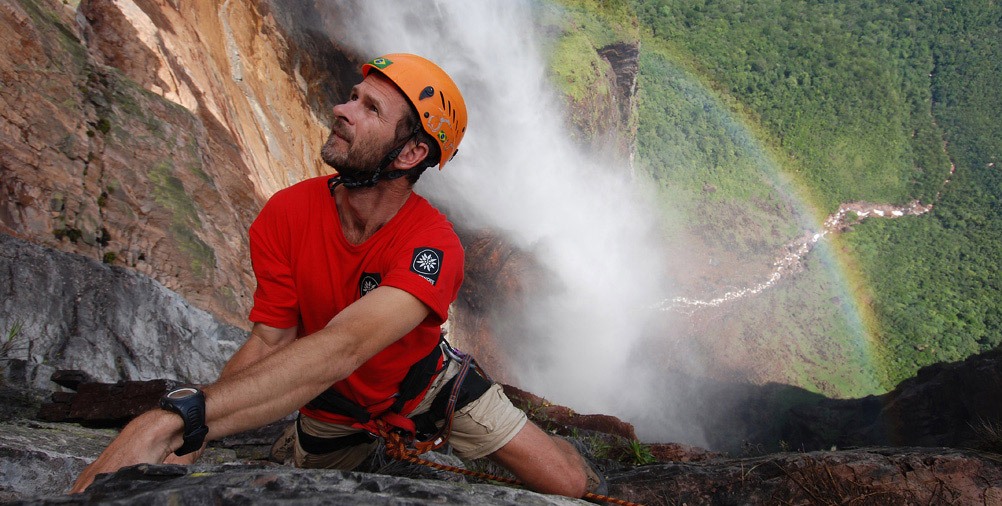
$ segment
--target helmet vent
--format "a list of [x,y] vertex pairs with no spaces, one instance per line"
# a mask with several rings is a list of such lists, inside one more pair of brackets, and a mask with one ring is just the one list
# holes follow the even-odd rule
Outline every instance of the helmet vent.
[[422,91],[419,96],[419,100],[423,100],[429,98],[430,98],[434,95],[435,89],[431,86],[426,86]]

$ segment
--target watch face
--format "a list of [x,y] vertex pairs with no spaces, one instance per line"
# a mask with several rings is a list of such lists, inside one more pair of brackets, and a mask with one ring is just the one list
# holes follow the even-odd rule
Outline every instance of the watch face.
[[181,388],[170,392],[165,396],[172,400],[180,400],[191,396],[196,394],[197,390],[193,388]]

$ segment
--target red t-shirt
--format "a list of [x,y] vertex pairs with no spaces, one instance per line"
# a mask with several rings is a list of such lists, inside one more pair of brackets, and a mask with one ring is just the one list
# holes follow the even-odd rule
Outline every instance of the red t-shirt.
[[[267,203],[250,228],[251,257],[258,284],[250,317],[251,321],[279,328],[298,327],[299,336],[309,335],[325,327],[335,315],[377,286],[391,286],[409,292],[429,307],[432,312],[420,325],[364,363],[347,378],[334,384],[334,388],[347,398],[374,411],[385,409],[411,365],[429,354],[438,342],[442,323],[447,319],[449,306],[456,297],[463,278],[464,252],[450,222],[423,198],[413,193],[393,218],[361,245],[350,244],[343,235],[335,200],[331,197],[325,176],[306,180],[276,193]],[[303,407],[300,411],[305,415],[333,423],[352,424],[351,418]],[[422,395],[406,404],[402,413],[407,414],[421,401]]]

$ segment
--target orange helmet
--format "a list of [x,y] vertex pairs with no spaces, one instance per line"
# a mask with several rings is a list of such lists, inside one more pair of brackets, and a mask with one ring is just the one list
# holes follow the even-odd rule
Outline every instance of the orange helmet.
[[467,110],[460,91],[452,79],[438,66],[425,58],[412,54],[396,53],[378,57],[363,65],[361,69],[364,78],[374,69],[379,71],[394,83],[418,112],[421,125],[424,131],[438,140],[441,156],[439,163],[440,170],[455,156],[467,125]]

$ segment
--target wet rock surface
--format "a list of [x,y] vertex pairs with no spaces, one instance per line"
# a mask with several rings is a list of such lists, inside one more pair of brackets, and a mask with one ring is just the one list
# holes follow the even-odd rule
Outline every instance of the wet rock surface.
[[997,455],[982,455],[958,450],[923,448],[875,448],[850,451],[778,454],[752,459],[730,459],[698,464],[673,463],[645,466],[619,476],[620,483],[611,488],[613,492],[647,504],[870,504],[878,505],[945,504],[1002,504],[1002,466]]

